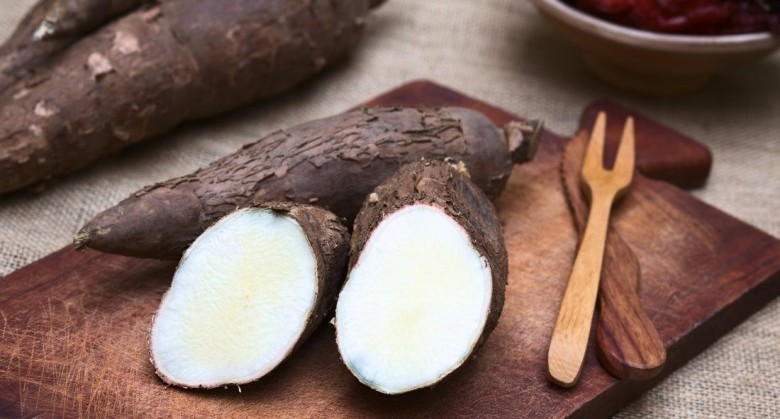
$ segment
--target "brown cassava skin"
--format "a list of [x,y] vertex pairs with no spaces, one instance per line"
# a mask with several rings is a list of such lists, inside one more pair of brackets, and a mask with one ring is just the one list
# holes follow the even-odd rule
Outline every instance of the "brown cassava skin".
[[271,203],[253,204],[254,207],[271,209],[279,214],[289,216],[297,221],[308,238],[314,252],[317,262],[317,294],[314,307],[299,340],[290,352],[298,348],[314,331],[334,308],[337,296],[340,290],[346,275],[349,253],[350,235],[347,228],[337,216],[331,212],[316,206],[284,202],[269,202]]
[[[279,202],[271,202],[259,205],[253,205],[253,207],[270,209],[280,215],[289,217],[297,221],[308,239],[316,260],[317,287],[314,305],[306,321],[306,325],[296,343],[289,349],[283,358],[287,358],[300,347],[321,323],[334,306],[336,298],[345,277],[349,251],[349,233],[345,225],[332,213],[316,206]],[[151,361],[157,374],[166,383],[186,388],[187,386],[168,377],[157,369],[154,357],[150,345]],[[199,388],[215,388],[227,384],[243,384],[254,381],[261,377],[253,377],[241,382],[231,383],[221,383],[209,386],[199,386]],[[187,258],[186,252],[182,262]],[[167,292],[163,299],[167,298]]]
[[287,200],[302,203],[316,203],[351,222],[367,194],[404,164],[424,158],[435,159],[449,158],[467,163],[473,181],[491,198],[496,198],[504,189],[514,163],[529,161],[535,150],[539,134],[526,124],[512,123],[500,130],[480,112],[461,108],[425,109],[409,108],[375,108],[359,110],[302,124],[285,131],[278,131],[194,173],[150,186],[99,214],[80,231],[75,240],[76,247],[87,246],[101,251],[139,257],[162,258],[178,258],[183,250],[206,228],[228,212],[252,202]]
[[156,6],[136,10],[84,37],[36,71],[35,75],[20,81],[0,95],[0,193],[18,189],[83,167],[102,157],[133,144],[165,133],[185,121],[213,116],[283,91],[318,73],[326,66],[344,57],[358,40],[371,4],[371,0],[233,0],[167,0]]
[[440,209],[465,229],[476,251],[488,261],[492,278],[492,294],[489,311],[482,334],[477,342],[465,359],[469,358],[476,352],[496,326],[503,307],[508,276],[508,258],[503,239],[503,231],[496,210],[488,198],[475,183],[469,179],[466,170],[445,162],[433,160],[425,160],[405,165],[379,186],[367,198],[355,220],[351,243],[349,271],[359,262],[361,254],[367,242],[380,223],[393,213],[405,207],[413,205],[427,205]]
[[20,79],[35,74],[37,68],[51,59],[83,35],[99,27],[110,20],[140,6],[144,0],[40,0],[24,17],[14,32],[0,48],[0,93]]
[[97,28],[111,19],[125,14],[143,4],[145,0],[42,0],[43,4],[48,2],[47,11],[42,21],[36,26],[46,28],[36,34],[35,38],[43,40],[64,38],[84,34]]

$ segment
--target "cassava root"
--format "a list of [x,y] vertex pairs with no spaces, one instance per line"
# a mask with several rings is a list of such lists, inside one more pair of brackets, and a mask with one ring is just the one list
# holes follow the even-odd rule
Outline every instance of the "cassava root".
[[[101,0],[100,4],[111,13],[62,14],[52,22],[52,39],[30,39],[51,13],[51,6],[74,5],[84,8],[94,7],[95,0],[44,0],[32,12],[5,46],[0,61],[0,71],[9,84],[0,94],[0,193],[12,191],[82,168],[103,157],[135,143],[159,136],[187,121],[211,117],[284,91],[318,73],[347,54],[358,41],[371,7],[378,2],[367,0],[172,0],[153,2],[141,7],[129,0]],[[100,27],[83,35],[77,34],[91,25]],[[119,15],[115,20],[100,26],[110,15]]]
[[242,384],[258,379],[275,368],[306,340],[332,308],[345,274],[348,252],[349,235],[346,228],[335,215],[317,207],[287,203],[268,203],[260,206],[240,209],[223,218],[199,236],[185,253],[177,269],[170,289],[165,295],[153,322],[150,341],[151,359],[159,376],[168,383],[183,387],[211,388],[228,384]]
[[78,248],[89,247],[106,252],[139,257],[176,259],[200,233],[222,216],[249,203],[273,200],[286,200],[301,203],[314,203],[330,210],[350,223],[368,194],[403,164],[424,158],[433,159],[449,158],[464,163],[470,172],[471,180],[492,199],[501,193],[515,164],[530,160],[536,150],[541,123],[512,122],[500,129],[479,112],[462,108],[422,109],[414,108],[374,108],[354,111],[302,124],[285,131],[278,131],[194,173],[150,186],[99,214],[81,229],[74,241]]
[[503,242],[501,225],[492,203],[468,177],[462,166],[453,166],[444,162],[427,160],[406,165],[379,186],[366,200],[355,221],[351,247],[350,269],[346,283],[339,296],[335,321],[339,353],[350,371],[364,384],[383,393],[398,394],[433,385],[463,365],[482,344],[497,324],[503,305],[508,272],[507,253]]

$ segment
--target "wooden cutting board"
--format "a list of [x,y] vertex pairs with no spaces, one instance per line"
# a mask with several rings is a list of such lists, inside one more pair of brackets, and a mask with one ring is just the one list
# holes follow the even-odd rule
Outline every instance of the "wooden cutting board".
[[[326,324],[317,331],[303,348],[275,371],[255,384],[208,391],[187,391],[165,386],[155,375],[148,358],[147,341],[151,318],[172,276],[174,264],[64,249],[0,279],[0,417],[343,417],[516,416],[539,417],[605,417],[619,410],[780,293],[780,241],[703,203],[671,185],[641,176],[614,216],[618,230],[639,258],[642,271],[641,298],[669,350],[666,368],[658,378],[648,382],[618,381],[601,368],[591,346],[580,383],[572,390],[557,389],[544,379],[547,345],[575,250],[575,231],[563,196],[559,174],[559,159],[566,140],[547,131],[535,162],[515,169],[506,192],[497,204],[504,227],[511,266],[505,309],[499,324],[475,359],[435,388],[400,396],[384,396],[358,384],[339,360],[332,327]],[[643,117],[637,121],[639,167],[644,173],[683,184],[701,184],[707,177],[710,155],[704,147]],[[516,117],[507,112],[427,82],[415,82],[395,90],[371,102],[375,104],[461,105],[479,109],[500,124]],[[597,108],[606,107],[616,123],[629,111],[609,102],[597,102],[586,110],[582,123],[587,126]]]

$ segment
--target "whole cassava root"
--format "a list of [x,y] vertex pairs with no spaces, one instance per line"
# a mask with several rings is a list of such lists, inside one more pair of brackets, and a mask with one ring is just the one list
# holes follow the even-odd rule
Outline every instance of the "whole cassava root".
[[0,193],[18,189],[83,167],[110,153],[166,132],[186,121],[214,116],[283,91],[321,71],[324,67],[344,57],[357,41],[373,2],[369,0],[233,0],[167,0],[136,9],[76,41],[49,61],[36,67],[35,74],[24,77],[0,94]]
[[540,124],[513,122],[499,129],[481,113],[463,108],[426,109],[408,108],[375,108],[360,110],[302,124],[285,131],[278,131],[191,174],[147,187],[113,207],[102,212],[81,229],[73,242],[79,248],[87,246],[101,251],[139,257],[175,259],[206,228],[228,212],[252,202],[287,200],[303,203],[316,203],[351,222],[367,194],[403,164],[425,158],[462,160],[469,169],[473,181],[491,198],[497,197],[504,188],[514,164],[531,160],[536,148]]
[[333,306],[345,274],[349,247],[349,235],[346,228],[335,215],[318,207],[289,203],[268,203],[260,206],[240,209],[221,219],[198,237],[185,253],[175,273],[171,287],[164,297],[152,325],[150,341],[151,359],[159,376],[168,383],[183,387],[211,388],[228,384],[241,384],[256,380],[271,371],[300,346],[323,320]]
[[463,167],[437,161],[424,160],[404,166],[371,193],[356,218],[352,237],[348,277],[337,303],[335,322],[339,351],[343,360],[353,374],[363,383],[382,393],[398,394],[435,384],[462,365],[481,345],[497,324],[503,305],[508,272],[508,261],[499,219],[491,202],[468,177]]

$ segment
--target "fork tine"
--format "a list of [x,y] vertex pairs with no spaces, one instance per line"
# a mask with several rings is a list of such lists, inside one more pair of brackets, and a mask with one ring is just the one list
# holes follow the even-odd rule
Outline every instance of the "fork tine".
[[635,162],[635,139],[634,122],[633,118],[629,116],[625,122],[621,139],[617,153],[613,171],[618,172],[626,176],[630,179],[630,176],[633,174]]
[[605,139],[606,121],[606,113],[602,111],[598,115],[593,128],[583,164],[583,170],[592,170],[599,171],[603,170],[603,152]]

